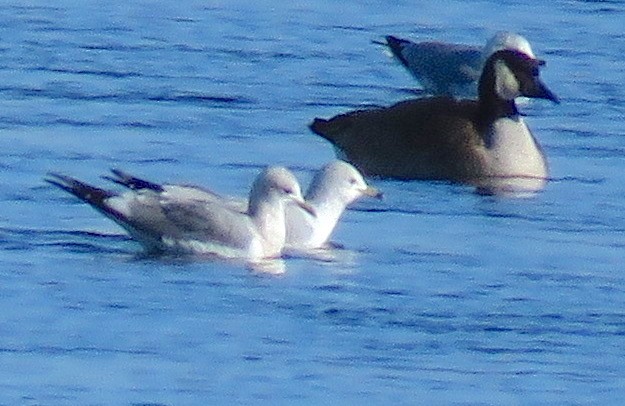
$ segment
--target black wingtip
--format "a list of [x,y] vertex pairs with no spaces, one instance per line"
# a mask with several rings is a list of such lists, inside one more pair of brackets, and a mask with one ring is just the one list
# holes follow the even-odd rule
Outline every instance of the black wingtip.
[[[65,183],[60,180],[63,176],[58,174],[52,173],[48,173],[47,178],[44,178],[44,181],[67,192],[71,194],[74,194],[73,189],[70,187]],[[55,179],[55,178],[59,178],[60,179]]]
[[116,196],[116,194],[110,191],[95,187],[68,176],[53,172],[49,172],[44,180],[49,183],[73,195],[87,203],[100,209],[104,207],[106,199]]
[[409,63],[402,53],[407,43],[411,43],[409,41],[390,35],[385,36],[386,44],[392,53],[403,65],[408,66]]
[[391,46],[401,46],[401,45],[406,43],[407,41],[400,38],[396,37],[392,35],[388,35],[384,37],[387,42],[388,45]]
[[140,178],[138,178],[123,171],[115,168],[114,167],[111,171],[115,177],[109,176],[103,176],[104,179],[111,181],[118,184],[126,187],[132,190],[141,190],[146,189],[151,190],[157,192],[163,192],[163,187],[159,184],[154,183]]
[[73,195],[82,201],[88,204],[106,216],[112,219],[124,227],[127,220],[124,215],[113,208],[107,201],[109,199],[119,195],[113,192],[90,185],[71,177],[53,172],[49,172],[44,180],[48,183],[53,185]]

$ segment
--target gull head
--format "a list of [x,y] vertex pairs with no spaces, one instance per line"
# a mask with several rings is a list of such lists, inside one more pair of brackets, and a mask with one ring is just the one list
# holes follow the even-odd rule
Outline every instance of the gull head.
[[512,32],[504,31],[500,31],[495,34],[486,44],[483,50],[483,59],[484,61],[497,51],[505,49],[515,50],[525,54],[531,58],[536,59],[535,55],[528,40],[520,35]]
[[382,198],[382,193],[377,189],[368,185],[359,171],[352,165],[339,159],[326,165],[316,174],[311,183],[307,196],[307,201],[315,201],[321,199],[339,199],[343,204],[347,205],[363,196]]
[[291,171],[283,167],[278,166],[274,166],[266,169],[257,177],[253,184],[250,196],[250,207],[255,206],[262,200],[275,202],[280,201],[288,203],[293,203],[312,216],[316,216],[315,209],[304,201],[299,183]]

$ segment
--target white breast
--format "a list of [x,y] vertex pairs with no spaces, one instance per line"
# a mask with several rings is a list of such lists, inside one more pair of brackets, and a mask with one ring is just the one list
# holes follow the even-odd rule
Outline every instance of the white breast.
[[526,124],[521,117],[511,118],[502,118],[495,121],[491,128],[491,133],[488,139],[489,171],[491,176],[517,176],[546,178],[548,174],[547,166],[544,155]]
[[544,187],[548,174],[547,164],[543,153],[529,129],[521,117],[502,118],[495,121],[487,138],[487,178],[481,186],[490,189],[495,189],[507,191],[522,190],[539,190]]

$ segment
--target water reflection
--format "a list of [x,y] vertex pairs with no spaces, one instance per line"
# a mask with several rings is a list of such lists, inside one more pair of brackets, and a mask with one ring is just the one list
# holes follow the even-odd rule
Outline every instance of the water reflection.
[[485,177],[475,181],[476,193],[484,195],[494,195],[503,197],[520,198],[526,198],[535,196],[539,192],[545,188],[548,178],[525,176],[493,176],[491,177]]
[[257,274],[268,275],[282,275],[286,273],[286,265],[284,260],[280,258],[275,259],[267,259],[254,262],[250,262],[246,265],[247,269],[253,273]]
[[493,178],[481,188],[503,192],[504,198],[476,195],[472,186],[435,182],[379,181],[387,196],[382,204],[359,203],[348,215],[337,236],[346,247],[294,254],[253,264],[209,257],[149,256],[121,230],[51,194],[40,178],[48,169],[81,170],[94,177],[101,167],[131,167],[175,181],[184,172],[194,183],[214,175],[215,187],[231,196],[253,171],[273,162],[311,172],[332,153],[305,130],[310,118],[335,110],[387,105],[413,95],[401,90],[415,85],[399,68],[391,66],[368,41],[390,31],[470,42],[488,35],[493,2],[450,1],[447,8],[424,2],[418,13],[419,27],[404,22],[415,6],[408,2],[352,2],[293,2],[277,8],[273,2],[189,2],[177,4],[157,0],[155,7],[113,7],[111,2],[92,2],[88,10],[62,0],[53,8],[0,6],[4,79],[0,125],[3,134],[0,244],[4,256],[0,276],[1,403],[74,404],[115,404],[120,398],[131,404],[251,404],[267,398],[276,403],[443,403],[566,403],[613,404],[623,394],[625,313],[625,278],[621,268],[625,230],[622,120],[623,104],[620,59],[623,8],[596,2],[507,2],[508,22],[527,22],[526,32],[548,60],[551,81],[571,101],[554,112],[537,103],[527,108],[553,169],[553,180],[520,180],[523,191],[534,199],[505,199],[509,189]]
[[359,255],[359,252],[347,249],[343,245],[336,243],[331,243],[328,247],[308,250],[289,250],[284,254],[285,258],[298,258],[316,261],[322,264],[334,265],[338,264],[349,267],[357,265]]

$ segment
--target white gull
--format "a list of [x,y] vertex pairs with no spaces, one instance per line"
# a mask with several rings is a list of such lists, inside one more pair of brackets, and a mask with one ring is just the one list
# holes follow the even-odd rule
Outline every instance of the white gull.
[[358,170],[349,163],[338,160],[330,163],[321,168],[315,175],[312,180],[305,196],[305,201],[315,209],[317,216],[302,216],[300,212],[287,207],[287,248],[299,250],[304,249],[325,248],[340,218],[348,205],[364,196],[381,198],[382,194],[375,188],[368,185]]
[[315,214],[314,209],[304,202],[298,182],[290,171],[282,167],[271,167],[262,171],[253,182],[249,197],[248,209],[244,212],[236,210],[220,199],[199,199],[188,188],[172,189],[165,191],[147,187],[138,188],[121,194],[92,186],[68,176],[51,172],[46,181],[74,195],[117,223],[150,252],[157,252],[217,255],[221,257],[245,259],[253,261],[280,256],[285,243],[286,229],[285,218],[286,202],[292,202],[311,215]]

